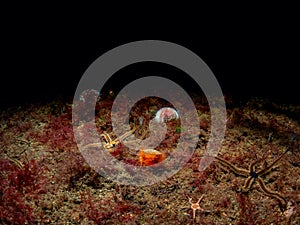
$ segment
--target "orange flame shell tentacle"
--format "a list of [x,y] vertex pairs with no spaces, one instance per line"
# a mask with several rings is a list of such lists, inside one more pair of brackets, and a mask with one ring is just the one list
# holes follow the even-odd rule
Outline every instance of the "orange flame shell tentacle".
[[162,161],[166,158],[164,154],[154,149],[141,149],[139,153],[139,157],[140,165],[143,166],[148,166],[153,165]]

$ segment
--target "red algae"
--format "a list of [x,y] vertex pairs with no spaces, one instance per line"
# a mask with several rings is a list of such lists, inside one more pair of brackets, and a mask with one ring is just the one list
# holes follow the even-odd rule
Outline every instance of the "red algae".
[[[94,171],[85,161],[74,140],[71,111],[72,107],[71,103],[58,101],[37,105],[33,105],[2,111],[0,115],[0,197],[0,220],[2,224],[173,224],[288,224],[295,225],[300,223],[300,186],[299,182],[300,166],[299,138],[300,134],[299,116],[300,106],[294,105],[286,107],[264,99],[250,99],[247,103],[236,105],[232,101],[227,111],[227,130],[218,156],[239,168],[248,170],[251,163],[256,162],[257,171],[261,171],[273,162],[289,147],[289,151],[278,162],[271,172],[262,176],[267,188],[282,195],[287,202],[286,208],[281,208],[278,199],[266,195],[255,181],[246,194],[241,191],[245,183],[245,178],[238,176],[216,159],[203,171],[198,170],[200,159],[203,158],[210,135],[210,112],[206,101],[201,96],[194,96],[194,102],[202,122],[201,132],[193,156],[181,170],[173,176],[150,186],[136,187],[122,185],[106,179]],[[179,113],[179,119],[167,121],[167,136],[155,150],[133,150],[121,144],[116,145],[110,153],[116,159],[135,166],[150,166],[161,162],[171,154],[182,132]],[[139,139],[147,138],[149,131],[148,122],[154,118],[159,109],[173,106],[155,98],[143,100],[131,110],[129,117],[130,124],[140,127],[133,135]],[[112,104],[113,96],[108,96],[107,99],[103,97],[96,105],[95,121],[99,135],[105,132],[115,138],[110,119],[110,108]],[[97,138],[89,138],[91,124],[74,124],[86,138],[80,144],[84,145]],[[197,211],[194,218],[190,207],[200,196],[204,196],[199,206],[207,211]],[[166,164],[164,170],[173,170],[172,165]],[[97,145],[91,150],[86,151],[97,151]],[[81,109],[83,113],[90,114]]]

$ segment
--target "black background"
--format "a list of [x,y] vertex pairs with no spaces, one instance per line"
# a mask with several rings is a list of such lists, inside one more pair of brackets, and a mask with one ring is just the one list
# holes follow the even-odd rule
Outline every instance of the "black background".
[[[298,38],[296,27],[281,19],[237,24],[222,24],[218,27],[212,26],[204,30],[198,22],[190,28],[182,29],[177,28],[171,29],[163,28],[159,30],[155,26],[151,28],[146,26],[140,29],[125,27],[119,29],[115,27],[102,27],[103,21],[93,21],[93,25],[49,20],[41,21],[37,17],[29,20],[23,18],[17,22],[7,23],[4,28],[2,45],[2,62],[0,102],[2,108],[27,103],[41,102],[62,97],[72,97],[82,75],[92,62],[104,53],[115,47],[129,42],[148,39],[174,42],[187,48],[194,52],[203,59],[213,72],[219,82],[224,93],[232,95],[234,99],[243,100],[256,96],[269,98],[273,100],[285,103],[299,103],[299,84],[298,80],[299,74],[298,64],[299,58]],[[124,79],[119,81],[121,85],[131,80],[129,75],[128,80]]]

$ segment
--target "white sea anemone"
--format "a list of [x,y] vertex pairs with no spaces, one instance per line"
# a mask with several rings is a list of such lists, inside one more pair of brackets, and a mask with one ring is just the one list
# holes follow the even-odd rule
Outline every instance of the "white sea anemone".
[[169,107],[165,107],[163,108],[162,108],[158,111],[157,112],[155,118],[156,121],[160,123],[163,123],[169,121],[173,119],[178,119],[179,117],[178,112],[174,109]]

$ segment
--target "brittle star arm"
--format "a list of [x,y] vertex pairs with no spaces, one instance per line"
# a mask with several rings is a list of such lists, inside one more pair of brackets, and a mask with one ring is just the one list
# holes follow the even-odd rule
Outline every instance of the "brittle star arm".
[[246,180],[244,185],[242,189],[242,192],[246,192],[249,191],[255,181],[258,177],[258,175],[255,171],[255,168],[256,162],[255,162],[250,165],[250,170],[248,176],[249,176]]
[[233,165],[227,161],[217,156],[215,158],[220,161],[221,164],[228,167],[229,168],[235,173],[238,175],[245,177],[248,177],[249,175],[249,171],[245,169],[239,168]]
[[244,186],[242,188],[242,192],[248,192],[252,186],[255,181],[255,178],[254,178],[250,176],[246,179]]
[[104,133],[99,136],[102,137],[105,139],[106,143],[112,143],[112,140],[109,134],[105,132],[102,132]]
[[283,153],[270,165],[266,168],[262,170],[257,173],[259,177],[260,176],[264,175],[271,171],[276,163],[290,150],[288,149],[286,149],[284,153]]
[[257,179],[257,181],[261,189],[265,194],[278,199],[283,207],[286,207],[287,203],[286,199],[278,193],[273,191],[270,191],[265,185],[263,181],[259,176]]
[[136,131],[136,127],[133,128],[133,129],[125,133],[119,137],[118,137],[113,141],[120,141],[124,140],[124,139],[132,134]]
[[136,128],[135,126],[133,129],[127,132],[119,137],[115,138],[117,139],[112,140],[109,134],[105,132],[102,132],[104,133],[99,136],[102,137],[103,137],[105,141],[105,144],[101,144],[101,142],[91,143],[85,146],[84,145],[84,149],[91,147],[100,147],[101,145],[107,149],[107,150],[112,151],[115,146],[121,141],[123,140],[130,135],[135,132]]
[[202,199],[203,199],[204,195],[202,195],[198,200],[196,203],[192,203],[192,198],[189,198],[189,203],[191,204],[191,208],[193,211],[193,219],[195,219],[196,211],[197,209],[202,211],[205,212],[210,212],[208,211],[207,211],[201,208],[199,204]]

